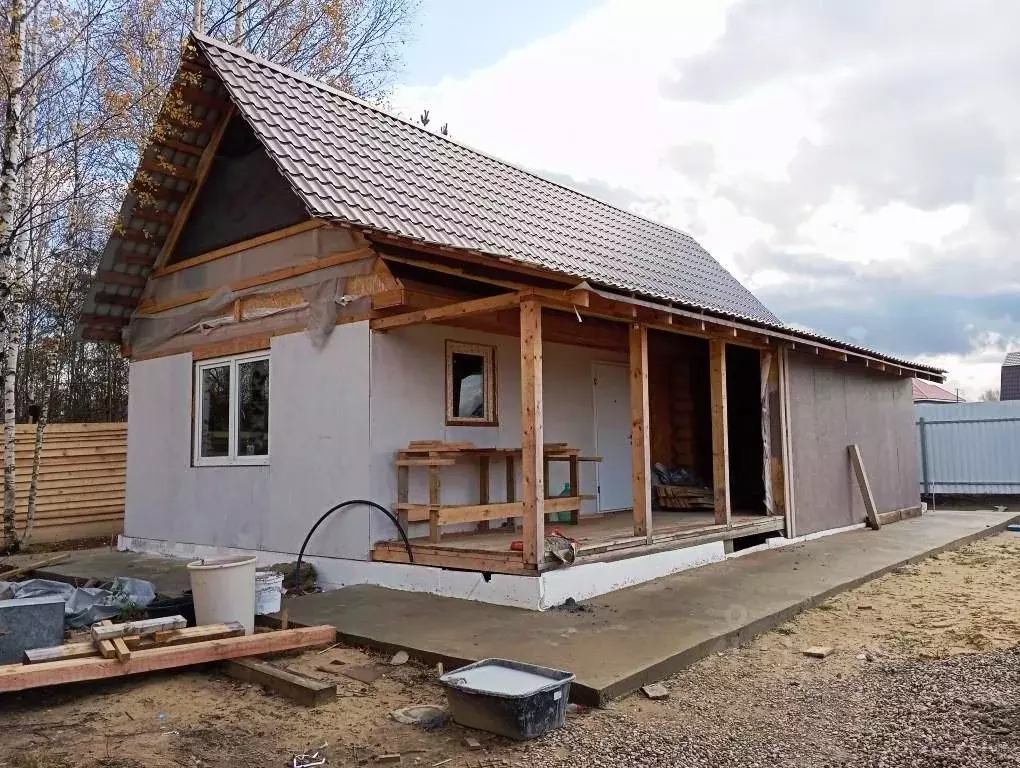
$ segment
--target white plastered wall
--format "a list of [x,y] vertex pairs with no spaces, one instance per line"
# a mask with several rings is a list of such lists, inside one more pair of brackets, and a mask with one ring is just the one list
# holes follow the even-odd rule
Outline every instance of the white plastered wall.
[[[395,451],[413,440],[436,439],[472,442],[479,446],[520,446],[519,340],[515,338],[440,326],[417,326],[383,334],[370,332],[367,321],[337,326],[322,350],[314,349],[304,332],[273,337],[271,349],[270,466],[191,467],[193,361],[188,353],[131,364],[126,538],[296,554],[307,531],[328,507],[345,499],[366,498],[390,508],[396,499]],[[595,453],[591,373],[593,360],[624,360],[624,355],[559,344],[544,345],[545,440],[579,446],[583,454]],[[496,346],[499,427],[445,427],[445,340]],[[317,530],[307,550],[311,555],[368,560],[373,542],[396,537],[393,525],[385,516],[364,506],[335,514]],[[477,467],[459,466],[443,469],[442,484],[444,503],[477,501]],[[495,502],[505,498],[505,474],[502,462],[492,462],[490,498]],[[427,500],[424,472],[412,472],[411,499]],[[566,464],[552,464],[550,486],[558,493],[567,481]],[[581,490],[593,494],[596,470],[592,464],[581,464]],[[594,502],[586,502],[585,512],[593,512]]]
[[[396,474],[393,453],[413,440],[469,441],[478,446],[517,447],[521,445],[520,347],[518,338],[437,325],[422,325],[371,335],[372,354],[371,403],[372,498],[388,506],[396,501]],[[544,434],[545,442],[565,442],[580,448],[583,456],[595,454],[592,373],[593,360],[626,361],[626,354],[546,342],[543,346]],[[448,340],[496,347],[498,427],[445,426],[445,347]],[[477,465],[466,464],[441,470],[442,503],[477,503]],[[505,500],[505,464],[493,459],[490,471],[490,500],[496,502]],[[427,472],[410,470],[410,501],[428,502]],[[558,495],[568,480],[567,464],[558,461],[550,467],[550,493]],[[581,491],[589,495],[595,492],[596,474],[594,463],[580,464]],[[372,528],[373,541],[394,538],[393,525],[380,515],[376,516],[381,528]],[[427,525],[412,526],[412,535],[425,535]],[[595,512],[595,501],[587,501],[582,512]],[[516,473],[519,500],[521,476],[519,464]]]

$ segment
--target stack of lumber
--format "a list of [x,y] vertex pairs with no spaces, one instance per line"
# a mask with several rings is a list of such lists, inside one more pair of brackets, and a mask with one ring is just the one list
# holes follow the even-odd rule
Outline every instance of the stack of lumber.
[[238,622],[192,627],[187,627],[184,617],[173,616],[117,624],[105,621],[93,626],[87,639],[54,647],[25,651],[24,664],[0,665],[0,693],[17,691],[56,684],[102,679],[284,651],[335,644],[336,630],[328,625],[244,635],[244,627]]
[[714,509],[713,493],[711,489],[694,486],[666,485],[658,484],[654,487],[659,507],[663,509],[682,510]]

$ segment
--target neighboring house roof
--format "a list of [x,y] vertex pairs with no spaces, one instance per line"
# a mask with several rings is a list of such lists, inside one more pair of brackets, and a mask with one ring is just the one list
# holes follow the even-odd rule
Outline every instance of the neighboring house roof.
[[956,394],[934,383],[916,378],[912,380],[913,388],[913,398],[914,402],[967,402]]
[[[836,339],[786,326],[688,234],[602,202],[389,114],[336,89],[197,33],[194,46],[223,84],[198,93],[198,118],[205,121],[191,143],[206,145],[222,99],[228,99],[251,128],[311,216],[433,245],[468,250],[560,273],[603,288],[742,321],[871,356],[924,373],[940,375],[939,369],[892,357]],[[142,293],[137,281],[109,282],[119,263],[138,264],[140,278],[149,273],[173,219],[142,223],[134,194],[129,194],[121,211],[125,229],[144,226],[144,233],[113,231],[82,318],[96,338],[111,338],[118,325],[126,322]],[[160,162],[151,159],[149,149],[139,168],[155,177],[160,193],[184,194],[195,175],[196,158],[183,158],[184,176],[160,175]],[[152,142],[164,156],[180,148],[157,136]]]
[[1003,363],[1003,367],[1007,367],[1020,366],[1020,351],[1015,351],[1007,353],[1007,354]]

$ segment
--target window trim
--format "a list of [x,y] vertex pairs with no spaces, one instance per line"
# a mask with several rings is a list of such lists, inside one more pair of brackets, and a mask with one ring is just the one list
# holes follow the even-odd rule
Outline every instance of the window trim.
[[[238,364],[270,359],[269,350],[250,353],[195,361],[193,381],[192,466],[196,467],[219,466],[264,466],[270,464],[271,446],[268,454],[252,456],[237,454],[237,443],[239,420],[237,413],[239,392],[238,381]],[[228,456],[206,457],[201,456],[201,429],[203,412],[202,381],[202,372],[209,368],[221,367],[225,365],[229,366],[229,376],[230,386],[229,407]],[[270,406],[268,427],[271,431],[272,410]],[[271,368],[270,370],[270,394],[271,392]]]
[[[498,395],[496,357],[496,346],[460,342],[447,339],[445,345],[445,422],[447,426],[498,426]],[[482,356],[483,360],[483,376],[485,417],[471,417],[455,416],[453,410],[453,378],[452,363],[454,353]]]

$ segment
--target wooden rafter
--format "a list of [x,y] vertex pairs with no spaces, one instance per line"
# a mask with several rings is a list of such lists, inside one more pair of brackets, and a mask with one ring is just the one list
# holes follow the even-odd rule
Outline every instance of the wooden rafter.
[[177,213],[177,218],[170,230],[155,263],[158,268],[165,265],[178,241],[203,184],[212,166],[219,145],[234,113],[232,106],[221,114],[196,168],[193,182]]
[[513,307],[521,302],[521,294],[515,292],[461,302],[444,306],[387,317],[372,319],[371,324],[372,330],[381,331],[418,324],[458,319],[476,314],[483,314]]
[[161,223],[172,224],[176,218],[174,213],[136,205],[127,218],[139,218],[147,221],[151,221]]
[[100,270],[97,274],[98,281],[109,284],[120,285],[131,287],[144,287],[147,280],[145,276],[138,274],[129,274],[114,271]]
[[153,173],[158,173],[191,182],[196,179],[196,169],[188,167],[174,165],[164,158],[146,158],[140,163],[139,169]]
[[109,304],[123,306],[133,308],[138,304],[138,297],[119,294],[113,294],[105,292],[98,292],[95,297],[96,304]]
[[188,143],[175,139],[167,137],[155,141],[154,145],[165,147],[172,150],[200,157],[203,153],[205,147]]

